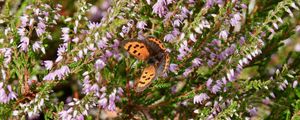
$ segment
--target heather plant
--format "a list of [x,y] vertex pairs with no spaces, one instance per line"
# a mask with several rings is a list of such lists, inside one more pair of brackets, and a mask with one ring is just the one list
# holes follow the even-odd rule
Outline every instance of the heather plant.
[[[300,119],[300,87],[297,83],[300,79],[300,17],[300,0],[76,0],[59,1],[43,0],[7,0],[1,2],[0,27],[0,113],[1,119],[164,119],[262,119]],[[167,71],[158,76],[145,90],[138,92],[134,90],[143,70],[150,63],[136,59],[128,54],[122,47],[122,41],[135,40],[146,41],[149,36],[159,39],[165,47],[170,57],[170,64]]]

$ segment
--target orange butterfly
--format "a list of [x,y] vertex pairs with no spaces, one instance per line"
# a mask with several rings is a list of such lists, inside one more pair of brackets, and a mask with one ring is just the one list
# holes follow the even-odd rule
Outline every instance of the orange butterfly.
[[138,60],[146,61],[150,64],[143,70],[141,77],[136,81],[136,85],[135,89],[138,93],[146,89],[152,82],[154,80],[159,76],[166,72],[169,66],[170,59],[169,55],[166,51],[166,49],[159,39],[158,41],[158,39],[151,37],[150,37],[146,40],[126,40],[122,41],[122,45],[123,47],[127,52]]

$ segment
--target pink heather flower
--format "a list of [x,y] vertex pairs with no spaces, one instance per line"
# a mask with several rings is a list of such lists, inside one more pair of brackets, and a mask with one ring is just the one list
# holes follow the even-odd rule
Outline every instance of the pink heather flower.
[[206,4],[204,5],[208,8],[211,8],[214,4],[214,0],[206,0]]
[[254,107],[251,109],[247,111],[250,113],[250,116],[254,116],[257,115],[257,109]]
[[188,53],[192,51],[192,48],[189,48],[187,42],[188,41],[185,41],[180,45],[179,52],[180,53],[177,58],[179,60],[183,60],[183,57],[187,55]]
[[202,102],[210,98],[206,93],[202,93],[198,95],[195,95],[194,97],[194,101],[193,99],[194,104],[198,104],[198,103],[202,104]]
[[88,27],[90,30],[99,28],[101,25],[100,23],[94,22],[89,22]]
[[178,68],[178,65],[176,64],[172,64],[174,63],[170,64],[169,70],[172,72],[176,73]]
[[41,36],[44,32],[45,34],[46,24],[45,26],[44,22],[40,21],[37,26],[36,32],[38,36]]
[[42,42],[40,41],[36,41],[33,45],[32,47],[34,52],[40,51],[38,50],[40,49],[45,55],[45,49],[42,45]]
[[107,109],[111,111],[115,111],[116,107],[115,105],[116,93],[114,92],[110,94],[109,97],[109,104],[107,108]]
[[236,26],[240,24],[241,18],[240,13],[237,13],[232,16],[234,17],[230,19],[230,23],[232,26]]
[[24,28],[18,28],[18,31],[17,31],[20,36],[25,36],[26,34],[25,30],[26,32],[26,29]]
[[45,76],[44,76],[43,80],[55,80],[56,75],[57,74],[52,72],[50,73],[49,73]]
[[189,39],[190,37],[190,41],[191,40],[194,42],[198,41],[197,40],[194,34],[192,34],[194,33],[190,34]]
[[62,30],[62,34],[63,32],[62,37],[61,39],[65,41],[63,42],[67,42],[71,40],[69,39],[71,39],[69,35],[70,29],[71,28],[66,27],[62,28],[61,27]]
[[97,43],[97,47],[101,49],[108,47],[107,46],[108,39],[104,37],[104,38],[101,39],[103,40],[98,40]]
[[247,9],[247,5],[243,4],[241,4],[241,6],[243,9]]
[[168,42],[172,42],[175,38],[176,37],[172,34],[168,34],[164,37],[164,41]]
[[103,69],[106,65],[103,60],[99,59],[97,60],[96,60],[95,64],[95,68],[99,70]]
[[57,55],[60,56],[61,56],[67,51],[66,48],[66,44],[61,44],[63,45],[60,45],[57,51]]
[[122,29],[122,33],[123,33],[127,34],[130,30],[130,27],[128,26],[123,26]]
[[19,48],[23,51],[27,51],[28,50],[29,42],[29,38],[27,37],[21,37],[21,41],[20,39],[21,44],[17,47]]
[[139,21],[136,26],[138,29],[144,30],[147,25],[144,21]]
[[268,98],[270,97],[266,97],[266,98],[262,100],[263,103],[267,105],[271,103],[270,99]]
[[0,103],[6,103],[10,100],[9,99],[4,89],[3,88],[3,82],[0,82]]
[[119,96],[123,96],[124,91],[123,90],[120,86],[117,91],[117,92]]
[[276,98],[274,93],[272,92],[271,91],[270,96],[275,99]]
[[193,73],[193,68],[192,67],[188,67],[187,70],[186,68],[183,74],[183,76],[187,77],[192,71]]
[[59,113],[60,118],[66,120],[71,120],[72,118],[72,114],[71,114],[73,110],[73,108],[69,108],[71,109],[66,110],[68,111],[64,110],[60,112]]
[[100,99],[99,102],[99,106],[102,108],[106,108],[106,107],[108,103],[108,102],[107,98],[104,97]]
[[212,93],[215,94],[221,90],[221,87],[217,84],[213,86],[211,90]]
[[201,65],[202,63],[201,64],[201,59],[199,58],[195,58],[192,62],[192,66],[195,67],[197,67]]
[[92,91],[97,92],[99,91],[99,87],[96,83],[94,84],[90,87],[91,92]]
[[245,37],[242,36],[240,39],[239,44],[242,45],[245,43]]
[[181,23],[182,24],[181,20],[177,19],[173,21],[173,26],[176,27],[180,27]]
[[225,30],[224,30],[220,32],[219,37],[221,39],[222,39],[226,40],[228,37],[228,32]]
[[17,94],[13,91],[12,90],[11,86],[9,85],[8,84],[7,89],[8,89],[10,93],[9,92],[8,99],[11,100],[16,99],[17,98]]
[[165,1],[163,0],[157,0],[157,1],[153,6],[152,8],[154,13],[157,14],[160,18],[166,14],[167,10],[166,6],[165,5]]
[[70,71],[69,67],[65,65],[66,66],[62,66],[60,69],[56,70],[55,71],[54,73],[56,74],[59,80],[62,79],[62,78],[67,76],[70,72]]
[[210,77],[206,82],[206,87],[209,88],[210,88],[211,85],[213,81]]
[[105,57],[109,58],[110,57],[114,54],[110,51],[108,50],[106,50],[105,53]]
[[91,90],[91,85],[89,79],[91,78],[89,76],[85,76],[84,78],[83,85],[83,91],[82,89],[83,93],[88,94]]
[[294,81],[292,86],[294,87],[292,88],[296,88],[298,84],[298,81],[296,80]]
[[25,16],[21,16],[20,19],[21,23],[21,27],[23,27],[27,26],[27,23],[29,20],[27,15],[23,15]]

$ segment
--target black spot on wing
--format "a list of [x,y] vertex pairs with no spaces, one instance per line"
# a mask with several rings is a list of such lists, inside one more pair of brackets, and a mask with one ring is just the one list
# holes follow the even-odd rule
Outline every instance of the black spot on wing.
[[135,54],[137,51],[138,50],[134,50],[133,53]]
[[129,45],[127,49],[128,52],[132,46],[133,45]]
[[137,44],[133,47],[136,48],[140,46]]
[[145,84],[145,82],[141,81],[138,82],[141,84]]

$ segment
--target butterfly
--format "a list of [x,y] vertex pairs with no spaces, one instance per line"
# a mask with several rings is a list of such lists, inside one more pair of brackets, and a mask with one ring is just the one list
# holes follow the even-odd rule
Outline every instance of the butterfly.
[[166,72],[169,66],[170,58],[169,54],[161,41],[155,38],[151,37],[150,37],[146,39],[148,40],[126,40],[122,41],[122,45],[125,50],[131,55],[137,59],[142,61],[146,61],[148,63],[148,67],[147,65],[142,72],[142,74],[139,79],[136,80],[136,85],[135,90],[136,92],[140,92],[144,90],[159,76]]

